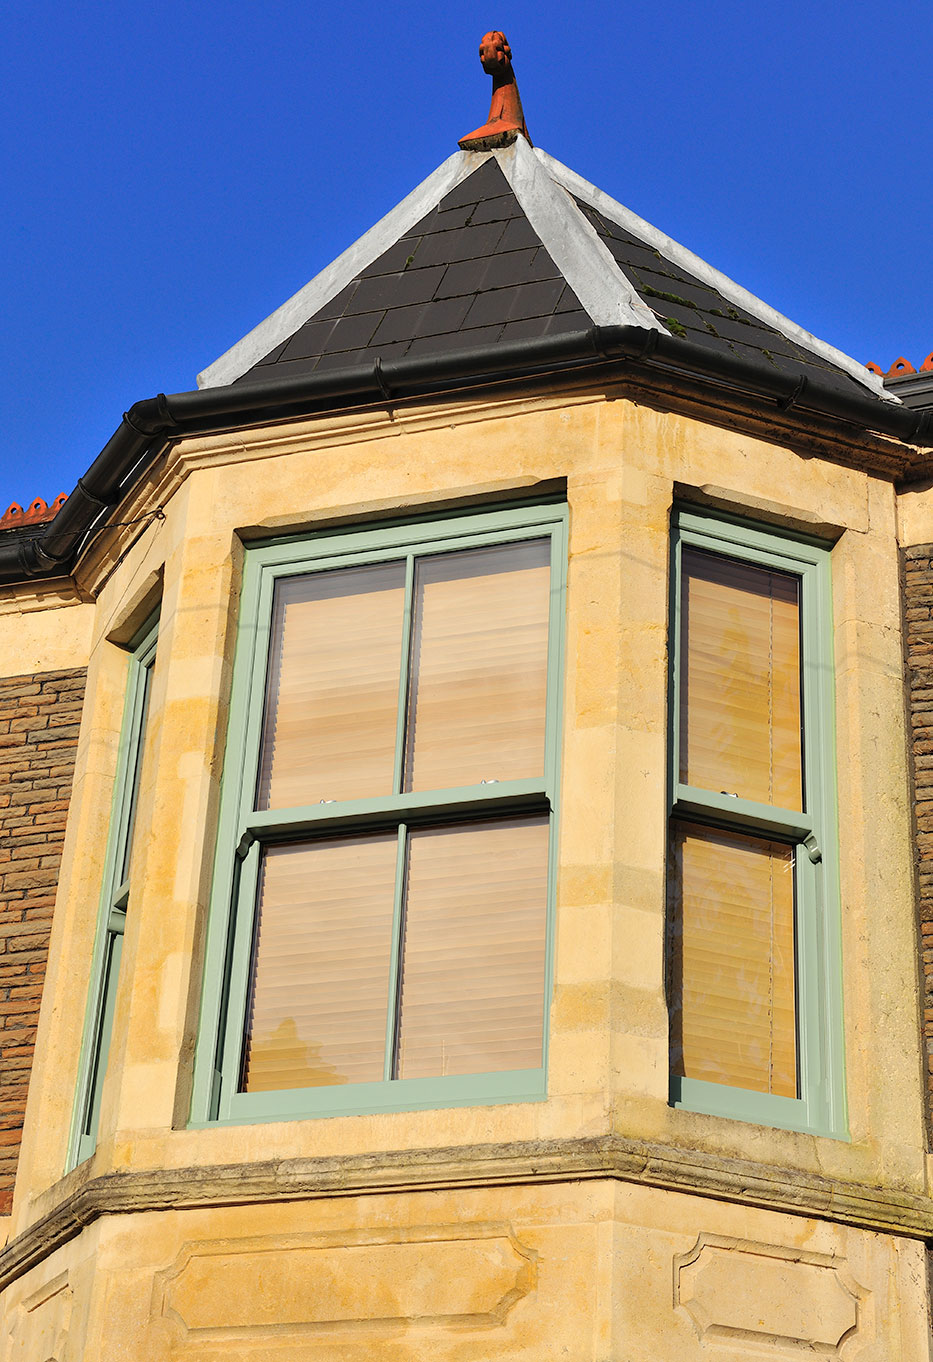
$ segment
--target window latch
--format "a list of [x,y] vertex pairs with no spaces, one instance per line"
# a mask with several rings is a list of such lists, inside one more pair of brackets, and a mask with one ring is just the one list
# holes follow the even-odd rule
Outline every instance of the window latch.
[[815,864],[821,863],[822,859],[822,853],[820,849],[814,833],[810,832],[803,840],[803,846],[806,848],[810,861]]

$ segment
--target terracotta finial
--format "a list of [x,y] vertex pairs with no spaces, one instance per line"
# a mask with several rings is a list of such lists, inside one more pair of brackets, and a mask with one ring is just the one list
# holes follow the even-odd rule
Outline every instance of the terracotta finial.
[[511,50],[504,34],[499,31],[491,31],[482,38],[479,49],[479,55],[484,70],[492,76],[493,86],[491,105],[487,123],[461,139],[458,144],[463,151],[490,150],[511,145],[520,133],[531,143],[524,119],[520,97],[511,62]]

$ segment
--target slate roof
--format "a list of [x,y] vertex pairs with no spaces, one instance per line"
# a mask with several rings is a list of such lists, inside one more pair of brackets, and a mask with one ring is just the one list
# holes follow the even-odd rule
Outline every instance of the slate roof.
[[764,358],[784,373],[803,375],[819,371],[823,379],[842,392],[856,393],[864,390],[857,380],[788,338],[780,330],[751,315],[747,310],[734,304],[718,290],[677,265],[658,250],[587,205],[575,200],[645,302],[672,333],[701,344],[710,350]]
[[457,152],[366,235],[199,376],[199,386],[263,382],[382,359],[398,359],[615,324],[657,329],[714,351],[764,359],[782,373],[803,378],[816,375],[843,394],[870,393],[893,402],[879,375],[805,331],[521,137],[509,148],[485,153]]
[[297,330],[238,380],[253,382],[358,363],[378,355],[387,359],[582,329],[590,325],[589,318],[531,226],[495,160],[487,161]]

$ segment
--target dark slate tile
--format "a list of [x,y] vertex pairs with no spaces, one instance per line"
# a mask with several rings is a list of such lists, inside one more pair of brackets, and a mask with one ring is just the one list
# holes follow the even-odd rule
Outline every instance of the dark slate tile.
[[447,232],[437,232],[425,238],[417,254],[418,267],[424,267],[441,264],[445,265],[462,260],[479,259],[489,256],[496,250],[504,229],[504,223],[496,222],[469,227]]
[[329,320],[325,321],[312,320],[305,323],[287,342],[283,356],[286,361],[305,358],[322,353],[333,330],[335,323]]
[[458,330],[470,305],[470,298],[440,300],[417,307],[398,308],[388,312],[373,338],[374,345],[410,339],[420,336],[440,334],[444,332]]
[[442,280],[435,293],[435,299],[460,296],[474,295],[484,288],[489,261],[485,259],[477,259],[458,262],[447,267]]
[[647,299],[648,304],[659,318],[666,323],[672,320],[674,324],[670,329],[676,334],[678,327],[683,327],[690,331],[693,339],[700,340],[708,336],[711,341],[716,340],[706,329],[699,314],[695,310],[667,301],[651,299]]
[[557,269],[549,255],[543,247],[503,253],[498,251],[489,261],[485,279],[485,288],[505,287],[518,283],[530,283],[559,277]]
[[475,224],[497,221],[519,220],[524,216],[513,193],[495,198],[484,200],[477,204],[470,217],[470,223]]
[[465,204],[475,204],[486,198],[494,197],[511,192],[505,177],[494,159],[490,159],[484,163],[441,201],[440,207],[443,212]]
[[585,314],[572,314],[568,313],[547,317],[524,318],[508,322],[503,329],[501,338],[502,342],[537,339],[543,336],[587,329],[591,324]]
[[430,301],[444,273],[442,265],[431,268],[411,268],[403,272],[362,278],[351,302],[345,310],[347,315],[416,304]]
[[788,343],[782,336],[760,323],[752,323],[740,316],[736,318],[729,314],[728,305],[721,299],[705,311],[704,316],[711,326],[725,339],[744,342],[757,337],[756,343],[768,345],[769,341],[773,342],[771,348],[784,346]]
[[566,285],[555,308],[555,313],[559,314],[566,312],[578,312],[585,316],[589,316],[585,312],[576,296],[570,286]]
[[517,287],[515,300],[510,315],[510,320],[516,320],[523,317],[548,316],[552,314],[563,292],[564,284],[560,278],[541,282],[522,284]]
[[449,353],[460,350],[494,345],[499,341],[502,326],[491,326],[444,333],[440,335],[418,338],[411,343],[409,353],[412,358],[420,355]]
[[414,260],[421,239],[421,235],[410,235],[397,242],[386,251],[362,273],[362,278],[368,278],[375,275],[392,274],[405,270]]
[[456,330],[462,326],[471,301],[465,297],[431,302],[424,307],[414,329],[409,333],[412,339],[420,336],[437,335]]
[[593,324],[587,313],[583,309],[578,307],[577,309],[553,314],[547,321],[547,334],[558,334],[589,330]]
[[510,288],[502,288],[482,293],[475,297],[463,323],[464,327],[477,327],[496,324],[504,324],[510,317],[523,291],[518,285]]
[[498,245],[499,251],[510,251],[517,250],[532,246],[540,246],[540,239],[532,228],[526,217],[522,214],[508,222]]
[[318,310],[310,320],[315,321],[334,319],[342,315],[353,296],[360,280],[354,279],[332,299]]
[[697,310],[707,310],[719,300],[704,286],[666,279],[655,273],[640,269],[629,273],[629,277],[639,292],[651,306],[661,306],[667,303],[678,303],[683,306],[691,306]]
[[331,351],[335,352],[355,350],[368,345],[384,315],[384,309],[368,313],[345,316],[337,321],[326,346],[322,346],[319,352]]
[[429,228],[430,232],[454,230],[469,224],[477,207],[477,203],[468,203],[456,207],[452,209],[439,211],[435,220],[431,223]]

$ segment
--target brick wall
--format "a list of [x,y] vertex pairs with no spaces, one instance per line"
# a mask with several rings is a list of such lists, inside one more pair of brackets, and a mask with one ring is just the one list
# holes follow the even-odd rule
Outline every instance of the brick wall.
[[919,900],[922,961],[924,1050],[928,1097],[928,1117],[933,1123],[933,544],[906,549],[904,561],[906,640],[915,806]]
[[0,679],[0,1215],[10,1210],[39,1009],[85,685],[85,669],[77,669]]

